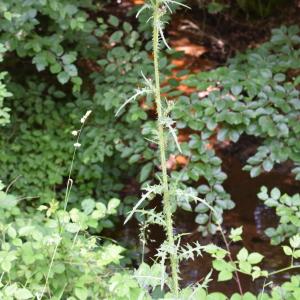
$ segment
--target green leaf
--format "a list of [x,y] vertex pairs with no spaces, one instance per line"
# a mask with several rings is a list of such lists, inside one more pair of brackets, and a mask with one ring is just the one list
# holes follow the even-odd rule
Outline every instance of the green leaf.
[[139,180],[141,183],[145,181],[149,176],[153,168],[153,164],[154,163],[150,162],[148,163],[142,167],[140,174],[140,180]]
[[231,87],[231,91],[234,96],[237,96],[242,92],[243,88],[241,85],[235,85]]
[[260,166],[255,166],[257,167],[253,167],[250,172],[251,179],[252,178],[256,177],[261,174],[262,170]]
[[64,54],[61,58],[64,64],[67,65],[71,64],[76,61],[77,53],[75,52],[69,52],[71,53]]
[[0,208],[7,209],[8,209],[12,208],[16,206],[18,202],[16,197],[12,195],[10,195],[2,191],[0,191]]
[[107,210],[105,205],[103,203],[99,202],[97,203],[96,204],[96,210],[93,211],[91,215],[92,218],[97,220],[101,219],[105,217],[106,213]]
[[4,14],[4,18],[9,21],[13,20],[12,19],[12,15],[9,11],[5,11]]
[[59,73],[62,69],[61,65],[57,63],[58,64],[55,64],[50,66],[50,72],[54,74],[55,74]]
[[240,270],[248,274],[252,273],[251,272],[251,268],[252,270],[251,264],[247,261],[241,261],[240,260],[239,265]]
[[292,249],[288,246],[282,246],[283,250],[286,255],[291,256],[293,253]]
[[120,204],[121,201],[120,200],[116,198],[113,198],[109,200],[107,208],[107,213],[110,214],[115,214],[117,212],[116,209]]
[[73,64],[68,64],[70,65],[65,65],[64,69],[67,74],[71,77],[74,77],[78,75],[78,72],[76,66]]
[[225,300],[228,298],[225,295],[219,292],[212,292],[214,293],[210,293],[205,300]]
[[200,185],[197,190],[198,190],[200,194],[208,194],[206,193],[210,192],[210,187],[206,185]]
[[80,231],[80,227],[79,224],[73,223],[69,223],[65,225],[65,229],[69,232],[72,233],[76,233]]
[[116,17],[112,15],[111,14],[108,20],[108,23],[115,27],[118,27],[119,25],[119,19]]
[[206,224],[209,218],[207,214],[198,214],[195,219],[195,222],[199,224]]
[[268,200],[269,196],[268,198],[268,191],[266,187],[264,186],[262,186],[261,189],[260,193],[257,194],[258,198],[264,201]]
[[241,236],[243,232],[243,227],[241,226],[239,227],[234,229],[234,228],[231,229],[229,237],[233,242],[236,242],[242,240]]
[[298,234],[293,236],[289,239],[290,245],[294,248],[299,248],[300,246],[300,235]]
[[128,161],[130,165],[131,164],[138,162],[141,157],[141,155],[139,154],[135,154],[131,156]]
[[17,300],[24,300],[29,299],[34,297],[33,295],[28,289],[24,288],[19,288],[15,293],[14,295]]
[[132,27],[130,23],[126,22],[124,22],[123,25],[123,29],[124,29],[126,33],[130,33],[132,31]]
[[226,281],[231,280],[233,276],[232,272],[226,270],[222,270],[219,274],[218,277],[218,281]]
[[207,212],[208,210],[209,212],[209,207],[203,203],[199,203],[196,207],[194,211],[197,213],[201,213],[202,214]]
[[[249,292],[246,292],[243,296],[243,300],[255,300],[258,298],[256,296]],[[262,300],[264,299],[259,299]]]
[[286,77],[285,74],[281,73],[279,73],[274,76],[274,80],[278,82],[282,82],[285,81]]
[[263,167],[266,172],[270,172],[272,170],[274,163],[274,162],[269,159],[267,159],[263,161]]
[[9,272],[11,268],[11,262],[8,260],[3,260],[1,263],[1,267],[3,271],[9,273]]
[[248,257],[247,260],[250,264],[257,264],[261,262],[263,258],[263,255],[260,254],[256,252],[251,253]]
[[208,12],[211,14],[215,14],[221,12],[226,6],[224,4],[217,2],[213,1],[213,2],[208,3],[207,9],[208,7]]
[[280,190],[277,188],[273,188],[270,194],[270,195],[274,200],[278,200],[280,198],[281,194]]
[[237,255],[237,259],[240,261],[246,261],[248,257],[248,250],[246,248],[242,248],[238,253]]
[[70,78],[70,75],[64,71],[62,72],[61,72],[57,75],[58,81],[62,84],[64,84],[68,82]]
[[81,206],[83,209],[85,213],[86,214],[88,215],[92,213],[96,205],[95,200],[91,198],[87,198],[89,199],[84,199],[81,204]]
[[7,230],[7,232],[8,236],[12,238],[12,239],[16,238],[17,234],[16,230],[11,226],[9,226]]
[[272,78],[272,71],[269,69],[262,69],[260,72],[263,78],[268,79]]
[[75,289],[75,293],[76,297],[80,300],[84,300],[87,299],[88,295],[88,290],[86,288],[82,287],[78,287],[76,288]]
[[120,42],[120,41],[123,36],[123,32],[119,30],[119,31],[114,32],[111,36],[110,39],[110,43],[116,43]]

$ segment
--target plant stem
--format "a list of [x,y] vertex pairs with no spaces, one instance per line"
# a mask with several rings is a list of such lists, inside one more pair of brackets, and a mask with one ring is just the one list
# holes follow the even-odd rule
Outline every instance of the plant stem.
[[159,9],[160,9],[158,0],[156,1],[153,13],[153,53],[154,61],[155,83],[155,100],[157,108],[158,119],[157,120],[157,127],[158,131],[159,143],[160,159],[162,171],[163,193],[163,210],[165,218],[166,224],[166,230],[167,240],[172,250],[170,254],[171,269],[172,277],[172,292],[178,297],[179,289],[179,285],[178,270],[179,272],[178,261],[176,251],[176,247],[174,238],[172,212],[170,198],[170,194],[167,170],[166,157],[166,139],[164,129],[161,121],[163,116],[163,112],[161,99],[160,86],[159,58],[159,32],[157,24],[158,24],[160,20]]
[[[224,242],[227,250],[229,259],[231,263],[234,263],[231,253],[230,244],[229,244],[227,239],[223,231],[222,227],[220,223],[218,223],[219,229],[220,231]],[[235,275],[235,278],[234,278],[237,284],[239,291],[240,294],[243,295],[243,291],[240,279],[237,270],[234,271]]]
[[277,274],[291,270],[300,268],[300,265],[292,265],[294,266],[290,266],[276,271],[271,272],[270,274],[269,272],[269,276],[273,276],[273,275]]

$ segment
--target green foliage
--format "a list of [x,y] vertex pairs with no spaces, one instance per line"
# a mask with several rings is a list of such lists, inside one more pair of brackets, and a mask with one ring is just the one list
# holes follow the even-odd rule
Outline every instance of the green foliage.
[[[74,297],[74,299],[103,298],[108,292],[111,284],[110,278],[114,272],[114,266],[118,265],[122,256],[123,248],[113,243],[88,234],[87,229],[97,230],[101,229],[106,218],[111,214],[116,214],[116,208],[119,204],[119,200],[115,199],[110,200],[107,206],[100,202],[96,203],[93,199],[86,199],[81,203],[82,209],[74,208],[67,212],[60,209],[60,204],[54,201],[48,206],[42,206],[37,209],[33,208],[24,208],[24,201],[1,190],[0,199],[0,215],[1,247],[0,256],[1,288],[0,295],[1,299],[32,299],[42,294],[44,288],[46,294],[50,294],[52,299],[58,299],[62,297]],[[45,282],[45,277],[52,263],[52,267]],[[57,247],[57,251],[54,261],[52,256]]]
[[[11,44],[7,49],[15,55],[7,58],[7,62],[18,59],[22,60],[30,58],[40,72],[39,79],[35,76],[27,76],[26,80],[10,71],[11,81],[8,89],[14,93],[9,104],[13,114],[10,130],[1,132],[0,144],[2,149],[0,157],[2,178],[8,183],[18,178],[14,185],[15,192],[28,196],[41,197],[43,203],[55,198],[60,199],[63,185],[72,154],[70,136],[74,123],[84,111],[92,109],[95,117],[89,122],[82,149],[79,153],[79,166],[75,165],[76,184],[71,199],[74,203],[80,198],[90,194],[97,199],[108,199],[117,195],[123,187],[125,171],[129,178],[138,178],[141,184],[150,179],[152,174],[161,166],[156,158],[156,150],[145,138],[152,140],[155,125],[149,116],[151,109],[150,95],[146,96],[144,108],[135,100],[127,111],[121,110],[121,118],[115,119],[114,114],[130,95],[131,91],[140,87],[142,69],[146,77],[154,71],[149,54],[149,37],[126,22],[121,23],[116,16],[108,16],[107,21],[100,17],[96,20],[85,22],[82,28],[72,27],[68,22],[80,15],[88,20],[88,9],[97,9],[90,3],[69,1],[57,4],[32,3],[23,8],[16,0],[14,5],[5,5],[5,10],[26,16],[30,11],[37,15],[32,19],[24,18],[17,28],[13,27],[2,35],[3,40],[9,39]],[[183,144],[181,148],[190,159],[188,169],[172,173],[173,178],[182,178],[181,186],[194,185],[204,175],[211,193],[206,198],[219,212],[218,216],[222,215],[223,210],[233,208],[233,203],[221,186],[226,177],[221,168],[221,163],[212,150],[206,154],[206,141],[198,148],[199,138],[195,135],[188,144]],[[58,77],[58,81],[64,84],[68,78],[64,69],[76,71],[82,77],[74,83],[81,83],[81,93],[78,86],[74,88],[71,95],[69,85],[62,87],[53,81],[53,74]],[[217,226],[205,221],[212,219],[201,215],[197,219],[203,234],[214,233]],[[172,68],[164,54],[161,54],[159,62],[161,70],[161,80],[165,81]],[[90,58],[98,62],[95,67],[99,70],[83,76],[87,72],[81,65],[81,60]],[[179,93],[173,91],[172,85],[167,83],[161,91],[175,98]],[[174,141],[170,135],[168,156],[178,153]],[[192,210],[191,204],[181,197],[177,204],[184,209]],[[50,18],[48,27],[41,31],[37,27],[45,22],[41,15]],[[126,214],[130,200],[125,199],[119,210]],[[9,23],[19,20],[16,14],[15,18],[3,20],[3,27],[7,28]],[[45,59],[49,51],[54,55],[55,61]],[[16,34],[21,27],[26,32],[17,39]],[[75,12],[70,15],[62,14],[64,10]],[[180,116],[180,123],[185,122],[185,116]],[[58,54],[52,53],[52,47],[58,50]],[[202,188],[195,193],[200,196]],[[141,127],[144,136],[139,135]],[[193,144],[194,150],[187,149]],[[99,49],[99,36],[102,42]],[[201,204],[197,211],[202,211]]]
[[[10,84],[9,88],[14,94],[10,105],[13,112],[12,132],[5,131],[1,132],[1,140],[3,155],[1,161],[1,171],[6,182],[21,176],[14,186],[17,192],[31,196],[42,196],[43,200],[52,199],[54,192],[59,192],[71,158],[71,133],[74,123],[85,110],[92,109],[97,117],[93,119],[88,128],[88,134],[85,139],[84,150],[80,155],[81,166],[77,170],[76,176],[78,189],[82,195],[92,195],[108,198],[115,195],[122,187],[121,178],[125,169],[129,177],[137,177],[138,170],[136,166],[140,162],[153,160],[153,153],[144,139],[135,133],[141,126],[141,120],[147,117],[145,111],[139,107],[137,103],[122,118],[122,122],[115,120],[114,113],[126,96],[139,82],[137,75],[140,71],[139,63],[145,65],[146,72],[150,72],[148,54],[144,51],[141,42],[136,42],[139,35],[126,21],[123,25],[124,33],[122,41],[105,51],[100,51],[97,55],[99,67],[104,69],[101,73],[94,72],[87,78],[86,83],[95,87],[95,93],[91,93],[90,89],[72,96],[67,90],[43,80],[39,80],[35,77],[29,78],[24,82],[19,80]],[[106,30],[114,30],[113,24],[109,29],[99,18],[101,33]],[[76,56],[69,54],[63,56],[65,62],[72,63]],[[81,35],[76,33],[78,47],[84,47],[85,40],[81,40]],[[89,53],[83,53],[86,58],[92,53],[92,48]],[[85,33],[93,41],[93,34]],[[7,143],[11,144],[4,152],[4,147]],[[141,180],[147,179],[144,171]]]
[[[6,125],[9,121],[10,116],[9,115],[9,108],[5,107],[4,106],[4,99],[13,95],[9,92],[8,91],[4,82],[4,79],[6,75],[6,72],[0,72],[0,126],[2,126]],[[6,49],[2,43],[0,43],[0,62],[4,61],[3,60],[3,56],[6,51]]]
[[281,195],[281,193],[277,187],[271,190],[270,195],[266,187],[262,187],[258,197],[263,201],[266,206],[274,208],[279,219],[279,225],[275,228],[271,227],[266,229],[266,234],[270,237],[273,244],[279,244],[287,238],[292,236],[299,232],[300,220],[300,195],[296,194],[292,196],[285,194]]
[[[234,208],[234,202],[230,199],[230,195],[225,191],[222,185],[228,176],[223,172],[221,167],[222,161],[216,154],[214,150],[208,148],[209,144],[209,139],[210,132],[204,128],[204,124],[208,124],[209,119],[213,117],[214,109],[208,104],[199,101],[196,95],[192,95],[190,99],[184,96],[180,96],[173,111],[173,116],[177,123],[178,129],[184,129],[201,130],[201,134],[191,134],[189,141],[181,144],[182,152],[189,160],[188,165],[181,171],[172,173],[173,178],[180,178],[181,182],[188,186],[192,186],[202,178],[206,183],[200,185],[193,191],[195,195],[199,195],[200,199],[204,194],[206,202],[213,207],[218,214],[212,214],[208,207],[199,202],[195,208],[195,212],[198,213],[195,220],[199,225],[199,230],[204,236],[209,233],[213,234],[217,231],[216,221],[222,222],[222,215],[224,210],[228,210]],[[178,200],[180,207],[180,203],[187,203],[181,197]],[[217,124],[213,124],[214,128]],[[191,206],[187,207],[191,210]],[[185,107],[191,107],[188,109]]]
[[[10,1],[4,1],[1,2],[0,13],[2,16],[0,23],[0,42],[5,43],[9,52],[15,51],[18,56],[22,58],[26,57],[31,58],[39,73],[47,68],[51,73],[56,75],[58,79],[63,85],[71,79],[74,85],[74,90],[78,90],[81,84],[81,80],[78,76],[78,69],[74,63],[76,59],[78,51],[81,51],[84,44],[86,46],[95,44],[95,40],[90,39],[91,33],[96,27],[96,23],[90,20],[86,9],[98,8],[92,4],[92,1],[76,1],[72,0],[64,1],[53,1],[49,2],[44,0],[34,1],[30,1],[25,4],[21,1],[16,0]],[[80,42],[74,51],[70,51],[65,45],[72,45],[74,42],[73,34],[76,34],[76,40]],[[46,28],[44,24],[48,24]]]
[[[230,299],[219,292],[208,293],[211,271],[201,283],[181,290],[178,285],[179,262],[201,256],[203,251],[213,258],[212,268],[218,272],[218,281],[239,280],[238,272],[257,278],[268,278],[278,271],[269,273],[259,267],[263,255],[243,248],[232,259],[229,244],[242,240],[242,228],[231,229],[228,240],[221,226],[223,212],[235,205],[222,186],[227,176],[221,169],[222,161],[210,147],[209,140],[215,134],[220,142],[228,139],[236,143],[242,133],[262,137],[263,143],[246,167],[253,177],[272,169],[274,164],[290,159],[300,165],[299,122],[299,76],[290,75],[291,70],[299,68],[299,28],[291,27],[274,30],[271,41],[231,60],[229,66],[192,76],[185,82],[200,89],[213,87],[211,92],[200,101],[197,93],[188,98],[174,89],[178,83],[169,78],[172,68],[168,59],[179,54],[170,50],[157,56],[163,44],[168,47],[163,30],[169,18],[166,12],[173,11],[176,4],[184,6],[180,1],[160,0],[147,2],[142,10],[152,8],[154,23],[146,22],[150,16],[146,13],[139,16],[139,24],[128,22],[102,12],[102,6],[90,0],[33,1],[4,0],[0,5],[0,55],[6,51],[0,75],[0,125],[8,123],[8,111],[11,110],[11,123],[1,130],[0,145],[0,172],[5,182],[11,182],[15,193],[26,197],[15,196],[4,191],[4,186],[0,181],[0,275],[0,298],[5,300],[20,299],[107,299],[111,300],[142,299]],[[98,236],[105,228],[114,226],[111,221],[129,212],[126,221],[137,212],[145,230],[151,224],[160,225],[166,230],[167,238],[158,248],[155,260],[151,266],[143,262],[136,270],[126,271],[121,260],[124,249],[110,240]],[[297,268],[293,261],[299,258],[298,216],[296,210],[299,196],[282,196],[278,190],[272,190],[270,198],[265,189],[262,198],[277,209],[282,223],[275,231],[288,224],[294,230],[287,231],[290,244],[282,247],[285,254],[291,257],[292,265],[282,270]],[[182,244],[180,235],[174,233],[172,215],[178,207],[197,213],[196,220],[203,235],[221,233],[227,249],[211,244]],[[294,277],[289,282],[257,297],[250,293],[232,295],[231,300],[278,299],[283,294],[289,299],[299,299],[299,277]],[[132,198],[117,199],[125,181],[134,178],[140,183],[144,192],[132,209]],[[79,131],[73,128],[83,114],[91,109],[94,115],[86,123],[83,141],[76,139]],[[156,196],[163,197],[163,212],[142,208]],[[189,163],[185,166],[170,166],[167,171],[168,163],[180,153]],[[154,69],[149,52],[151,47],[149,27],[154,24]],[[183,129],[192,132],[187,142],[178,143],[177,131]],[[223,7],[214,1],[210,11],[217,14]],[[176,98],[177,102],[160,100],[161,94]],[[172,276],[168,275],[166,263],[171,262]],[[26,67],[15,73],[15,67],[27,63]],[[158,120],[154,123],[152,115],[157,108]],[[74,163],[74,146],[79,157]],[[300,168],[296,167],[293,172],[299,177]],[[3,107],[3,100],[8,97],[10,101]],[[156,107],[152,107],[154,94]],[[67,176],[70,164],[72,172]]]
[[283,3],[285,1],[279,0],[266,0],[268,1],[262,0],[236,0],[236,1],[240,8],[248,14],[253,14],[260,17],[265,17],[271,14],[271,13],[278,5]]
[[[298,83],[298,76],[294,76],[292,71],[299,68],[300,64],[299,49],[300,39],[298,26],[292,26],[288,28],[284,26],[274,30],[270,41],[253,50],[249,50],[243,54],[239,54],[229,61],[229,66],[219,68],[209,72],[203,72],[191,76],[186,80],[187,84],[200,90],[205,90],[210,87],[211,92],[200,101],[195,101],[199,97],[195,94],[190,98],[195,100],[190,108],[196,117],[201,117],[201,121],[191,129],[202,130],[202,134],[207,137],[217,134],[218,141],[230,140],[235,143],[243,133],[264,139],[261,145],[258,149],[256,154],[248,159],[247,164],[244,169],[250,171],[251,176],[255,177],[264,171],[269,172],[275,164],[291,159],[297,167],[300,161],[299,124],[300,107],[299,92],[296,87]],[[188,122],[192,122],[192,117],[185,118],[186,122],[183,127],[188,126]],[[298,174],[300,168],[295,168],[294,173]]]

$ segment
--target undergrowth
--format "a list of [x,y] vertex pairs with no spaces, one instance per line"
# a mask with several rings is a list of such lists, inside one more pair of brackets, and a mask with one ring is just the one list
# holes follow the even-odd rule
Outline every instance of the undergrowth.
[[[227,67],[190,76],[184,83],[206,92],[181,97],[176,88],[179,83],[167,78],[172,68],[168,63],[168,57],[180,55],[170,49],[164,34],[165,26],[176,6],[188,9],[183,3],[172,0],[148,0],[137,13],[143,33],[137,32],[128,21],[122,24],[116,16],[89,20],[89,10],[102,8],[88,1],[45,2],[41,0],[23,7],[19,1],[6,1],[0,7],[2,15],[0,53],[10,53],[13,57],[30,58],[38,71],[53,75],[62,85],[70,81],[72,85],[58,88],[57,82],[38,81],[35,76],[25,80],[0,72],[0,123],[13,130],[1,137],[1,155],[3,176],[9,184],[0,184],[0,298],[6,300],[21,299],[107,299],[111,300],[140,299],[208,299],[253,300],[282,299],[295,300],[299,298],[300,276],[293,276],[281,285],[273,285],[273,275],[298,269],[300,254],[299,217],[299,195],[284,195],[276,188],[269,193],[264,186],[258,196],[267,206],[274,207],[280,219],[278,228],[268,228],[267,233],[274,244],[283,243],[283,251],[290,259],[290,264],[278,270],[267,270],[262,266],[263,255],[242,247],[235,256],[231,249],[233,244],[242,241],[243,227],[225,230],[222,225],[224,210],[233,208],[234,204],[222,186],[226,176],[221,167],[222,160],[208,146],[212,137],[222,142],[226,140],[236,142],[243,133],[264,138],[255,155],[249,158],[245,167],[253,178],[290,158],[295,164],[294,173],[299,180],[299,91],[299,27],[274,29],[271,41],[258,48],[236,56]],[[125,224],[134,216],[141,222],[143,247],[148,243],[145,231],[156,225],[161,226],[167,237],[158,248],[151,264],[142,258],[136,270],[126,264],[125,249],[112,240],[101,236],[104,228],[111,227],[120,213],[126,216]],[[221,236],[224,245],[193,243],[183,243],[185,233],[175,233],[174,214],[178,208],[197,212],[196,222],[202,235],[217,234]],[[204,259],[204,254],[212,258],[211,270],[203,280],[186,288],[182,285],[180,267],[185,260]],[[131,176],[138,176],[143,195],[137,200],[133,197],[119,200],[122,187],[121,178],[125,171]],[[79,55],[84,59],[96,58],[98,69],[90,74],[84,83],[76,63]],[[209,286],[215,275],[218,281],[229,281],[235,285],[238,293],[228,296],[221,292],[209,292]],[[251,294],[241,282],[241,274],[257,280],[261,288],[257,295]],[[175,156],[187,159],[187,165],[170,167],[170,159]],[[192,131],[188,142],[179,142],[178,135],[183,128]],[[97,53],[97,40],[101,36],[110,50]],[[154,198],[162,200],[162,208],[145,208]],[[41,21],[41,16],[47,17],[49,28],[35,28]],[[12,124],[8,127],[9,109],[2,102],[16,100],[10,103]],[[73,129],[83,111],[78,131]],[[19,173],[28,175],[28,180],[19,177]],[[8,153],[3,147],[12,142]],[[19,196],[25,191],[33,192],[25,196]],[[153,57],[147,55],[152,47]],[[78,44],[74,47],[73,34]]]

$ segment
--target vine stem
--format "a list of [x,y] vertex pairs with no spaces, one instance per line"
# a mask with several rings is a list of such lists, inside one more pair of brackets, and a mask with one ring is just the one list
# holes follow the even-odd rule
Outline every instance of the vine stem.
[[[223,231],[222,227],[220,223],[218,223],[218,226],[222,236],[224,242],[228,253],[228,257],[231,263],[234,263],[234,261],[232,257],[231,252],[230,245]],[[243,291],[240,279],[237,270],[234,271],[235,275],[235,280],[237,284],[239,291],[240,294],[243,295]]]
[[157,120],[157,125],[159,141],[159,146],[161,166],[162,171],[163,193],[163,210],[165,218],[166,224],[166,230],[167,240],[172,250],[170,254],[170,258],[172,278],[172,287],[171,289],[172,293],[178,297],[179,291],[179,283],[178,272],[179,270],[177,254],[173,230],[173,222],[171,205],[170,196],[169,184],[167,171],[166,156],[166,138],[163,125],[161,121],[163,117],[163,113],[161,97],[160,86],[159,56],[159,30],[157,24],[159,24],[160,18],[160,12],[159,1],[156,0],[154,7],[153,14],[153,55],[154,61],[155,83],[155,100],[157,108],[158,119]]
[[295,269],[299,269],[300,267],[300,265],[291,265],[293,266],[289,266],[285,268],[275,271],[274,271],[270,273],[269,272],[269,276],[273,276],[273,275],[277,274],[291,270]]

